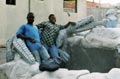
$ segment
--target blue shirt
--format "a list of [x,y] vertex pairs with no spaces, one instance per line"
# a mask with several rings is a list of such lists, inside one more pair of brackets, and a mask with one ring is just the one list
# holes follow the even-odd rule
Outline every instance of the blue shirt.
[[32,52],[36,50],[40,49],[41,45],[40,40],[40,33],[37,27],[31,24],[25,24],[21,26],[18,30],[16,34],[16,35],[21,34],[22,34],[29,37],[34,38],[36,40],[38,40],[34,43],[30,42],[29,40],[25,40],[25,42],[30,51]]

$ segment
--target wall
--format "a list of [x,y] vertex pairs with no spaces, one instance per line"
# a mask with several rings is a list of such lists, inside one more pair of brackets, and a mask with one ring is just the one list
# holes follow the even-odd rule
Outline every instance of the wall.
[[6,34],[6,38],[12,37],[10,36],[14,34],[15,34],[16,31],[21,24],[26,23],[26,15],[28,12],[28,0],[16,0],[16,5],[15,6],[13,5],[6,5],[6,14],[7,20],[6,25],[7,23]]
[[50,0],[52,1],[46,0],[42,0],[44,1],[39,0],[35,0],[33,1],[31,0],[31,7],[31,11],[34,12],[36,16],[37,16],[35,20],[36,20],[35,23],[38,23],[45,20],[48,20],[49,13],[50,15],[52,13],[56,15],[58,25],[59,24],[64,24],[68,22],[68,20],[76,21],[80,19],[81,18],[86,16],[86,1],[84,0],[78,0],[78,6],[77,4],[78,10],[78,12],[76,13],[70,13],[71,16],[69,18],[66,12],[64,12],[63,7],[63,0]]
[[0,16],[1,14],[0,21],[1,24],[0,25],[1,30],[0,28],[0,43],[4,43],[2,42],[7,41],[5,40],[11,37],[11,36],[15,34],[16,31],[21,24],[26,22],[26,15],[28,11],[28,0],[16,0],[16,5],[6,5],[6,0],[0,0]]
[[94,7],[95,8],[101,6],[101,5],[102,4],[98,3],[92,1],[91,3],[91,1],[87,1],[87,7],[89,8],[90,7]]
[[0,43],[2,43],[5,38],[6,32],[6,9],[5,5],[4,0],[1,0],[0,3],[0,16],[1,14],[0,19]]
[[[30,8],[31,12],[34,12],[36,17],[35,16],[35,21],[34,23],[36,24],[42,22],[40,21],[44,21],[48,20],[48,15],[52,13],[54,13],[56,15],[57,19],[57,23],[60,24],[66,24],[69,20],[72,21],[77,21],[81,18],[86,16],[86,1],[84,0],[78,0],[78,6],[77,4],[78,12],[76,13],[70,13],[71,16],[69,18],[66,12],[64,12],[63,7],[63,0],[31,0],[31,5],[30,3],[31,7]],[[28,11],[28,1],[30,0],[16,0],[16,4],[15,6],[13,5],[6,5],[6,0],[0,0],[0,15],[3,15],[0,18],[0,23],[1,21],[0,28],[1,28],[0,31],[0,41],[2,40],[7,41],[5,40],[9,38],[13,35],[14,35],[17,30],[21,24],[26,23],[26,15]]]
[[94,17],[95,19],[100,21],[101,20],[105,18],[105,14],[109,8],[104,8],[100,7],[102,8],[87,8],[87,15],[94,15]]

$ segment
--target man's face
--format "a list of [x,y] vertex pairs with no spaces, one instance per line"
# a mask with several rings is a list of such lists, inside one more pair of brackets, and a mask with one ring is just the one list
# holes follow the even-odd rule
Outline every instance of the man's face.
[[50,19],[49,19],[52,24],[55,24],[56,20],[56,17],[55,16],[51,16]]
[[34,20],[34,16],[32,15],[30,16],[28,16],[27,19],[29,24],[33,24]]

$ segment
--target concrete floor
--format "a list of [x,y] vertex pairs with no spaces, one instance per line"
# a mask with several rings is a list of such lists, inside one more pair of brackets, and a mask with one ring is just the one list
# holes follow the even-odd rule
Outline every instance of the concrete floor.
[[0,64],[2,64],[6,62],[6,48],[0,48]]

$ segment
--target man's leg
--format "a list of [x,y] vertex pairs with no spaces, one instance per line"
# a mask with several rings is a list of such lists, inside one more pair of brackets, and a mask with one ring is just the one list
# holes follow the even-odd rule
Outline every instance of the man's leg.
[[35,58],[35,60],[39,63],[41,63],[41,59],[38,51],[33,51],[32,53]]
[[50,58],[50,54],[49,56],[47,49],[43,46],[40,46],[42,47],[38,50],[41,58],[42,60],[46,60]]
[[59,56],[57,47],[55,45],[51,45],[49,49],[50,54],[52,58],[58,58]]

